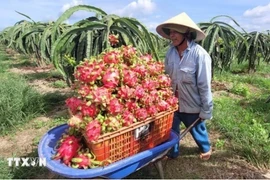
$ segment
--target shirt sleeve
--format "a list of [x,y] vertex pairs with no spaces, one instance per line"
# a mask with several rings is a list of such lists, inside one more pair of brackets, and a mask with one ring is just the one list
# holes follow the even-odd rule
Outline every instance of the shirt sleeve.
[[204,53],[203,53],[198,56],[197,83],[199,93],[202,105],[201,108],[200,112],[199,117],[203,119],[211,119],[212,117],[213,106],[213,102],[211,88],[211,58],[206,52]]

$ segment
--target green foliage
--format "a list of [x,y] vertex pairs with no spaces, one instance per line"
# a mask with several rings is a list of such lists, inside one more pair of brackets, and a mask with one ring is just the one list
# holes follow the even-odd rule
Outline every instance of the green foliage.
[[6,158],[1,158],[0,156],[0,179],[12,179],[13,177],[13,175],[10,169],[10,167],[8,167],[8,163]]
[[249,89],[245,84],[241,83],[234,83],[232,89],[229,90],[232,92],[232,93],[246,97],[250,94]]
[[235,65],[231,68],[231,72],[229,71],[225,71],[221,73],[215,73],[215,79],[218,81],[223,81],[235,83],[239,82],[243,83],[247,83],[255,86],[262,89],[269,90],[270,88],[270,83],[269,78],[266,77],[269,76],[270,72],[269,64],[268,66],[266,63],[262,63],[259,67],[258,69],[262,70],[261,71],[256,73],[248,74],[243,74],[245,71],[245,67],[247,67],[247,64],[242,64],[238,65],[234,64]]
[[43,98],[46,103],[45,106],[45,111],[48,112],[54,110],[56,106],[63,105],[65,104],[65,100],[71,95],[66,94],[62,94],[58,92],[54,92],[52,93],[47,93],[43,95]]
[[233,144],[234,150],[239,153],[245,157],[251,162],[257,165],[259,164],[263,166],[269,167],[270,163],[269,158],[267,159],[270,155],[270,139],[269,135],[270,129],[270,122],[265,121],[267,117],[267,113],[270,107],[270,105],[266,105],[260,98],[256,97],[252,97],[252,100],[247,99],[239,100],[233,99],[229,97],[224,96],[217,98],[214,102],[215,106],[214,113],[214,118],[212,122],[214,123],[215,127],[219,129]]
[[[55,119],[48,121],[42,121],[38,120],[33,124],[33,128],[38,129],[42,128],[43,127],[48,127],[50,129],[59,125],[61,125],[67,123],[68,119],[64,117],[56,117]],[[39,138],[40,140],[40,137]]]
[[0,79],[1,82],[0,87],[0,117],[0,132],[5,133],[5,131],[15,127],[24,123],[36,116],[44,111],[44,102],[42,96],[36,91],[29,87],[24,79],[20,77],[10,74],[1,74]]
[[247,53],[247,59],[243,57],[239,58],[238,61],[239,63],[244,61],[245,60],[249,61],[248,62],[248,68],[249,72],[254,72],[256,69],[256,64],[260,65],[259,64],[262,59],[262,57],[265,62],[269,62],[270,60],[270,47],[269,43],[270,37],[264,33],[258,32],[251,32],[249,33],[244,35],[248,43],[248,49],[243,49],[242,46],[243,42],[240,42],[239,45],[238,51],[239,51]]
[[218,149],[223,149],[225,145],[225,140],[219,139],[217,139],[215,144],[215,148]]
[[67,87],[67,85],[65,81],[61,80],[58,80],[52,83],[52,85],[53,87],[58,88],[63,88]]
[[221,71],[229,69],[232,62],[234,58],[238,57],[245,58],[247,54],[247,52],[242,53],[237,50],[237,41],[241,41],[243,44],[243,48],[248,48],[247,43],[242,33],[226,22],[217,20],[219,18],[224,18],[228,19],[233,22],[236,26],[241,27],[232,17],[224,15],[220,15],[212,18],[209,22],[203,23],[199,23],[200,28],[205,32],[207,36],[199,43],[207,50],[210,55],[212,59],[212,68],[214,71],[214,67]]
[[0,52],[1,53],[0,56],[0,61],[5,61],[9,59],[9,57],[8,56],[3,54]]

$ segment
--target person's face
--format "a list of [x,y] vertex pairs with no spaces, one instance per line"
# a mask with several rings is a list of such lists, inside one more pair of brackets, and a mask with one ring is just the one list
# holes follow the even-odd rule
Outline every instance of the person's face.
[[170,30],[170,40],[171,40],[173,45],[175,46],[179,45],[182,41],[184,37],[183,35],[178,32],[174,30]]

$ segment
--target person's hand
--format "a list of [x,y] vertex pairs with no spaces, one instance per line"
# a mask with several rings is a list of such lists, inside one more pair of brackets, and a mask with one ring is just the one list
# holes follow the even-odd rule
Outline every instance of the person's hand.
[[[201,121],[204,121],[206,119],[200,118]],[[213,117],[210,118],[210,119],[211,120]]]
[[206,119],[200,118],[200,121],[204,121]]

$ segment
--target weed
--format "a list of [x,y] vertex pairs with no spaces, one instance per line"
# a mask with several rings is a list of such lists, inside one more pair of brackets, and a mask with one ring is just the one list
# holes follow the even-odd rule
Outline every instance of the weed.
[[216,149],[221,149],[222,150],[223,149],[225,144],[225,140],[217,139],[215,145]]
[[66,88],[67,86],[66,82],[62,80],[58,80],[52,83],[53,88],[54,87],[57,88]]
[[1,116],[0,123],[0,132],[4,133],[4,132],[9,130],[13,128],[18,125],[22,124],[35,117],[44,111],[44,102],[42,96],[38,92],[33,89],[29,87],[24,79],[15,75],[3,73],[0,78],[1,82],[0,87],[0,95],[1,93],[0,100],[1,104],[0,105],[0,118]]
[[242,83],[237,83],[239,82],[235,83],[234,82],[232,89],[230,90],[232,93],[246,97],[250,94],[249,89],[247,86]]

